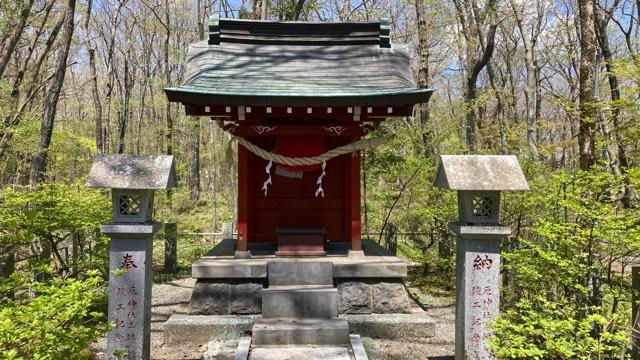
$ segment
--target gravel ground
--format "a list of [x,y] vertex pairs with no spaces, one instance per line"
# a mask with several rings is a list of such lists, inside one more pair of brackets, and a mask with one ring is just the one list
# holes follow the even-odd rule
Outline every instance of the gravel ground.
[[[428,296],[420,298],[427,306],[427,312],[436,322],[436,337],[426,339],[422,342],[408,342],[363,338],[364,345],[371,359],[416,360],[420,359],[441,360],[453,359],[454,351],[454,304],[449,297]],[[163,324],[174,313],[186,313],[195,279],[186,278],[153,285],[152,300],[152,313],[151,358],[155,360],[172,360],[199,359],[206,350],[206,345],[195,347],[166,347],[163,343]],[[106,340],[102,339],[93,345],[92,349],[96,355],[96,359],[105,360]]]
[[439,360],[454,360],[455,342],[454,343],[455,330],[455,307],[452,303],[451,305],[428,308],[427,312],[436,322],[436,332],[435,337],[427,338],[422,342],[409,342],[364,338],[362,339],[370,359],[383,360],[416,360],[420,359]]

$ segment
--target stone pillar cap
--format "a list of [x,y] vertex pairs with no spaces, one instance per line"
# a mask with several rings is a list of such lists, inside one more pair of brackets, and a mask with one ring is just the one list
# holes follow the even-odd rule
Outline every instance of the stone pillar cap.
[[175,174],[175,168],[173,156],[167,155],[138,155],[116,154],[109,154],[107,155],[97,155],[87,178],[86,186],[92,188],[130,189],[143,190],[158,190],[176,187]]
[[529,186],[516,157],[511,155],[441,155],[441,159],[434,182],[436,186],[447,189],[461,191],[499,191],[503,190],[512,191],[522,191],[529,190]]

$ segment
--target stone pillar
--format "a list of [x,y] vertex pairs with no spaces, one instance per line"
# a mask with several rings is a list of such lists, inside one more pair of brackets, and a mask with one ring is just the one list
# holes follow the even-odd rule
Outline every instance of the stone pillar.
[[165,254],[164,265],[164,269],[166,273],[172,274],[177,272],[177,223],[165,223],[165,241],[164,246]]
[[456,255],[456,345],[455,356],[456,360],[483,360],[496,358],[488,347],[491,334],[488,324],[499,314],[500,256],[500,241],[510,235],[510,229],[499,224],[501,191],[525,191],[529,189],[527,182],[515,156],[478,155],[442,155],[434,183],[439,187],[457,191],[459,221],[448,225],[457,236]]
[[101,226],[102,233],[111,237],[109,259],[108,318],[109,322],[115,324],[115,328],[107,333],[107,359],[145,360],[150,358],[150,335],[152,272],[153,235],[160,227],[161,223],[141,224],[110,224]]
[[221,240],[232,240],[234,239],[233,232],[234,223],[230,222],[226,222],[222,224],[222,231]]
[[122,155],[100,155],[96,157],[85,186],[96,188],[112,188],[112,223],[101,226],[101,232],[111,238],[109,258],[108,319],[115,327],[107,333],[107,359],[148,360],[150,357],[150,335],[153,240],[153,235],[162,225],[152,221],[154,194],[156,190],[167,189],[175,186],[175,170],[172,156],[146,156]]
[[494,355],[488,350],[488,339],[492,334],[487,324],[499,313],[500,279],[500,241],[510,233],[510,228],[499,226],[461,226],[457,224],[450,224],[451,228],[457,236],[456,261],[456,360],[495,359]]

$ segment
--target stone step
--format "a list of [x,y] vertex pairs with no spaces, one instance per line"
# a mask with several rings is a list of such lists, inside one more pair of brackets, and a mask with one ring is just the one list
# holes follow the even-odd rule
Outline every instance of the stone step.
[[333,286],[333,264],[330,262],[312,262],[291,260],[293,261],[275,261],[267,263],[267,269],[269,286],[294,285],[328,285]]
[[268,347],[256,347],[251,350],[250,360],[307,360],[311,359],[320,360],[350,360],[354,359],[350,355],[348,347],[344,346],[272,346]]
[[338,316],[338,293],[337,289],[329,286],[307,285],[298,285],[294,286],[273,286],[262,290],[262,312],[263,318],[305,317],[332,318]]
[[256,321],[253,327],[252,334],[252,345],[347,345],[350,343],[349,332],[349,327],[347,321],[343,319],[301,318],[271,318],[267,319],[263,318]]

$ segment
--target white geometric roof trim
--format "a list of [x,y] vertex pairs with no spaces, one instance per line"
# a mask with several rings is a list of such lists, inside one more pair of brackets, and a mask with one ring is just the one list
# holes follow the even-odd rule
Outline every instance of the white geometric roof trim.
[[517,157],[512,155],[442,155],[434,183],[439,187],[452,190],[465,191],[469,190],[488,191],[522,191],[529,190],[529,186],[520,166]]

